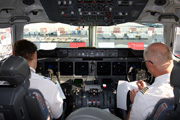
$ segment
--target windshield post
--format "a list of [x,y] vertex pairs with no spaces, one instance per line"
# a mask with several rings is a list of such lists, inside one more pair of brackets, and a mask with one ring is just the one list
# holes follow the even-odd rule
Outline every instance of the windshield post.
[[89,26],[89,47],[95,47],[96,45],[96,26]]

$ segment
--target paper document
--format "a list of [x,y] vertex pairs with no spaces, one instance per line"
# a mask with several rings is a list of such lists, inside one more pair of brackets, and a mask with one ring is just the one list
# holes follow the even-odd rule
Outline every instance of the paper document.
[[120,108],[124,110],[127,110],[127,94],[129,90],[135,89],[135,91],[138,91],[138,88],[136,84],[137,81],[132,82],[122,81],[122,80],[118,82],[117,93],[117,108]]

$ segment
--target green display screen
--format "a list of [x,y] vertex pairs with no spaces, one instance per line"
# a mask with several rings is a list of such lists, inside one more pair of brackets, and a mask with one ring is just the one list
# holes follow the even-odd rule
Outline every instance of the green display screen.
[[77,83],[75,84],[79,83],[83,83],[83,80],[81,79],[74,79],[74,83]]

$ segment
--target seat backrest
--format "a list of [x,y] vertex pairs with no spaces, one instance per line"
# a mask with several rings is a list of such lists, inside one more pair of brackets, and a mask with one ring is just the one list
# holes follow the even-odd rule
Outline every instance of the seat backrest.
[[173,119],[180,120],[180,100],[179,102],[180,98],[180,62],[177,62],[174,66],[172,72],[171,71],[170,82],[171,85],[174,89],[174,98],[170,98],[162,99],[158,102],[154,108],[153,112],[147,117],[147,120],[171,120]]
[[148,116],[146,120],[172,120],[176,119],[178,115],[176,111],[175,112],[174,103],[174,98],[165,98],[163,99],[162,99],[159,101],[158,102],[155,106],[153,112],[152,111],[151,115]]
[[[0,120],[45,120],[48,118],[48,111],[45,115],[41,109],[41,104],[39,104],[39,102],[44,104],[47,111],[47,109],[46,105],[43,98],[43,96],[40,102],[39,100],[35,93],[28,89],[30,84],[29,78],[30,76],[30,70],[28,64],[24,58],[17,56],[11,56],[5,60],[1,65],[0,70]],[[38,108],[41,110],[36,112],[37,117],[33,119],[31,114]],[[46,116],[42,118],[40,119],[39,119],[40,117],[38,116]],[[34,108],[35,105],[35,110],[30,108]],[[28,106],[31,105],[31,107]]]
[[170,83],[172,87],[173,85],[174,91],[174,97],[176,109],[176,110],[180,115],[180,62],[178,62],[174,65],[171,75]]
[[39,90],[35,89],[29,89],[29,91],[28,95],[25,96],[26,105],[29,112],[28,111],[30,119],[33,120],[50,120],[53,118],[50,115],[45,102],[44,98],[42,94]]

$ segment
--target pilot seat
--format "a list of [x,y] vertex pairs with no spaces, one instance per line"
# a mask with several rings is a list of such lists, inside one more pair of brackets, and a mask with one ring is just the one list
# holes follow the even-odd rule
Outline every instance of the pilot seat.
[[29,89],[30,82],[29,80],[30,74],[30,70],[28,64],[25,59],[19,56],[10,56],[4,61],[3,62],[0,67],[0,120],[44,120],[51,119],[43,97],[43,96],[39,90],[31,89]]
[[166,98],[159,100],[159,101],[154,108],[153,112],[148,116],[146,120],[180,120],[180,62],[177,62],[174,66],[172,71],[171,73],[170,82],[171,86],[175,89],[173,89],[174,93],[174,98]]

